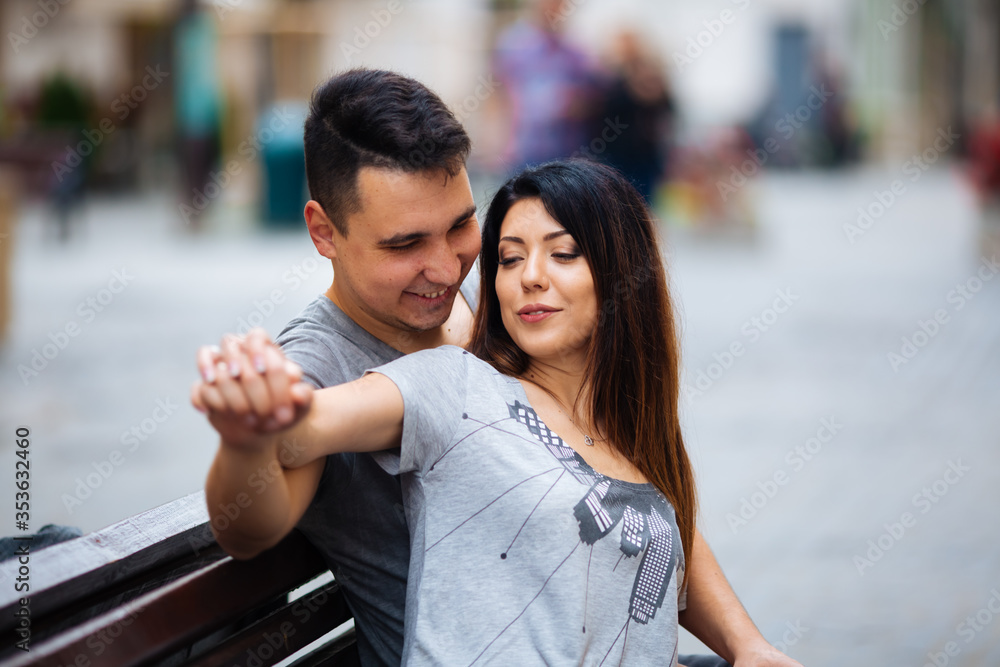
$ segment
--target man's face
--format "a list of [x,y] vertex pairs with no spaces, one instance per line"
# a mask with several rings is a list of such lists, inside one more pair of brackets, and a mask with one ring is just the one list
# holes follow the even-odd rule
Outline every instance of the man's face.
[[460,286],[479,253],[481,242],[475,206],[465,168],[451,178],[442,170],[411,173],[387,169],[364,167],[358,175],[361,210],[348,216],[346,238],[334,231],[336,249],[334,285],[335,301],[359,324],[410,332],[427,331],[443,325],[448,318]]

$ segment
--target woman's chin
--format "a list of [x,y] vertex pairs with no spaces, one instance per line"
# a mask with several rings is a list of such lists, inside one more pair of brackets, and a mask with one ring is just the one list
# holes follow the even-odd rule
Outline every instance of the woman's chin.
[[577,367],[586,360],[586,345],[580,345],[578,341],[570,343],[559,341],[538,341],[530,343],[517,344],[522,350],[533,362],[562,367],[567,366]]

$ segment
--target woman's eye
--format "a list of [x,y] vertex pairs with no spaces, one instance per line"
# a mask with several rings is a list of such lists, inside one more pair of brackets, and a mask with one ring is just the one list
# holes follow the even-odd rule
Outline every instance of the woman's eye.
[[552,257],[563,260],[572,260],[577,258],[581,255],[578,253],[554,253]]
[[514,256],[513,257],[501,258],[499,259],[498,264],[502,266],[511,264],[521,258]]

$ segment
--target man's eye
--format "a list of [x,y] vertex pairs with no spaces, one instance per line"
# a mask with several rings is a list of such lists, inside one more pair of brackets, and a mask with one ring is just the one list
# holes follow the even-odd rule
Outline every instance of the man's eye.
[[405,251],[416,247],[417,243],[416,241],[400,246],[393,246],[387,247],[391,251]]

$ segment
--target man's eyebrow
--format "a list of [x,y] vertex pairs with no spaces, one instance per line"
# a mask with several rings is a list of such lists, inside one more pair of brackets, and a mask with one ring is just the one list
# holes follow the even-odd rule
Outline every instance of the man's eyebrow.
[[[567,230],[563,229],[557,231],[551,232],[543,236],[543,241],[549,241],[569,233]],[[498,239],[501,241],[507,241],[520,244],[526,244],[522,238],[513,236],[505,236]]]
[[[431,236],[428,232],[412,232],[410,233],[402,233],[380,240],[375,244],[379,247],[389,247],[403,245]],[[453,227],[467,220],[476,214],[477,210],[476,206],[472,205],[455,218],[452,224]]]
[[452,226],[455,226],[465,221],[474,216],[477,212],[477,207],[473,204],[461,214],[455,218]]
[[425,232],[414,232],[410,233],[402,233],[377,241],[376,245],[379,247],[387,247],[403,245],[429,236],[429,233]]

